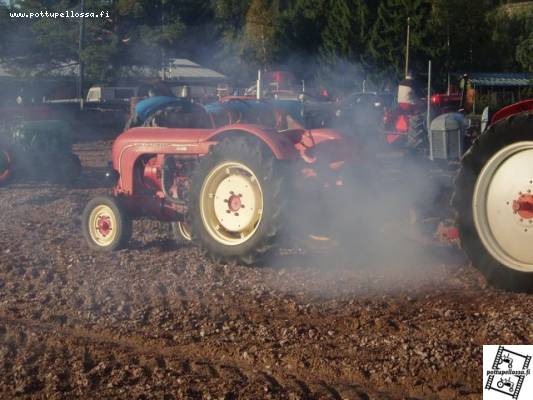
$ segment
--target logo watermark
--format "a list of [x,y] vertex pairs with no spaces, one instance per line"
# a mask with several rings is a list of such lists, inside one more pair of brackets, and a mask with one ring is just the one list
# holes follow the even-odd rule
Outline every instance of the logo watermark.
[[55,19],[60,18],[109,18],[110,16],[109,11],[89,12],[82,12],[70,10],[66,10],[61,12],[53,12],[45,10],[30,12],[10,12],[9,14],[11,18],[39,19],[51,18]]
[[484,373],[483,380],[484,385],[483,394],[483,400],[501,400],[512,399],[516,400],[533,398],[533,379],[531,376],[530,364],[533,353],[533,345],[483,345],[483,369]]

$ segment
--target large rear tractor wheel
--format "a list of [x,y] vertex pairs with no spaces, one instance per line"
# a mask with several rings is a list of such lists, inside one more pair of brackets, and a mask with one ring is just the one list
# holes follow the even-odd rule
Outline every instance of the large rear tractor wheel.
[[489,283],[502,288],[512,290],[529,291],[533,289],[533,112],[526,112],[512,116],[493,125],[476,141],[463,157],[461,170],[456,181],[456,191],[452,203],[456,211],[461,245],[475,266],[486,276]]
[[0,149],[0,185],[1,185],[8,181],[11,176],[12,172],[12,159],[11,155],[8,151],[4,149]]
[[124,247],[131,237],[132,231],[132,222],[119,202],[116,198],[109,196],[99,196],[89,201],[84,210],[82,220],[82,228],[84,237],[91,248],[95,250],[104,251],[113,251]]
[[283,176],[278,169],[279,165],[273,155],[256,140],[242,137],[226,139],[217,145],[205,156],[200,161],[193,173],[188,209],[187,222],[191,228],[192,237],[214,260],[231,263],[238,262],[252,264],[272,248],[280,230],[281,220],[280,215],[283,208],[282,193]]

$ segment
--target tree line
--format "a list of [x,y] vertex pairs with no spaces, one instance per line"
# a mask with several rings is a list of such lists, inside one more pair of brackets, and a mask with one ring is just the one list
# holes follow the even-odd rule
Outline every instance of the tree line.
[[[258,68],[290,70],[303,79],[317,79],[337,85],[355,86],[365,79],[379,87],[402,78],[404,72],[407,20],[410,27],[410,71],[424,73],[428,59],[433,60],[435,76],[444,83],[447,71],[533,72],[533,2],[517,2],[497,0],[85,0],[85,11],[109,11],[109,17],[85,19],[84,47],[81,56],[84,61],[87,78],[93,82],[116,82],[132,65],[158,67],[169,57],[188,58],[226,74],[238,84],[251,83]],[[54,11],[79,10],[81,0],[13,0],[14,7],[0,3],[0,61],[22,76],[46,71],[78,60],[79,20],[71,18],[18,19],[8,16],[11,11]]]

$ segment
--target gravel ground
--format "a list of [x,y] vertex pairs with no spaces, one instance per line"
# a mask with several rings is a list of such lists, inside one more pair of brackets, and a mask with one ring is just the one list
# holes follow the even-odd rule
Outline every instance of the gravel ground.
[[97,140],[74,145],[82,160],[85,172],[77,185],[70,189],[43,183],[14,182],[0,189],[0,398],[38,398],[217,399],[480,399],[482,387],[482,344],[525,344],[531,341],[533,296],[502,292],[486,286],[480,274],[470,266],[458,250],[424,246],[419,257],[399,258],[382,263],[340,259],[334,250],[317,255],[305,254],[279,255],[260,267],[215,265],[203,257],[194,246],[177,248],[166,226],[152,221],[135,221],[133,241],[128,249],[111,254],[92,253],[81,240],[80,213],[90,197],[108,190],[99,186],[98,176],[110,156],[111,140]]

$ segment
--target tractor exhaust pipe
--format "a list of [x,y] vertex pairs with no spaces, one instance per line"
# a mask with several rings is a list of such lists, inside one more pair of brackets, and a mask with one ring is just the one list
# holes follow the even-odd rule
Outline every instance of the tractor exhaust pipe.
[[262,85],[261,78],[261,70],[258,70],[258,77],[256,85],[256,96],[257,100],[260,100],[262,96],[261,89]]
[[430,113],[431,109],[431,73],[432,69],[431,60],[429,60],[428,65],[428,74],[427,101],[427,112],[426,119],[427,133],[429,137],[430,159],[432,162],[434,158],[433,156],[432,137],[430,129],[431,117]]

